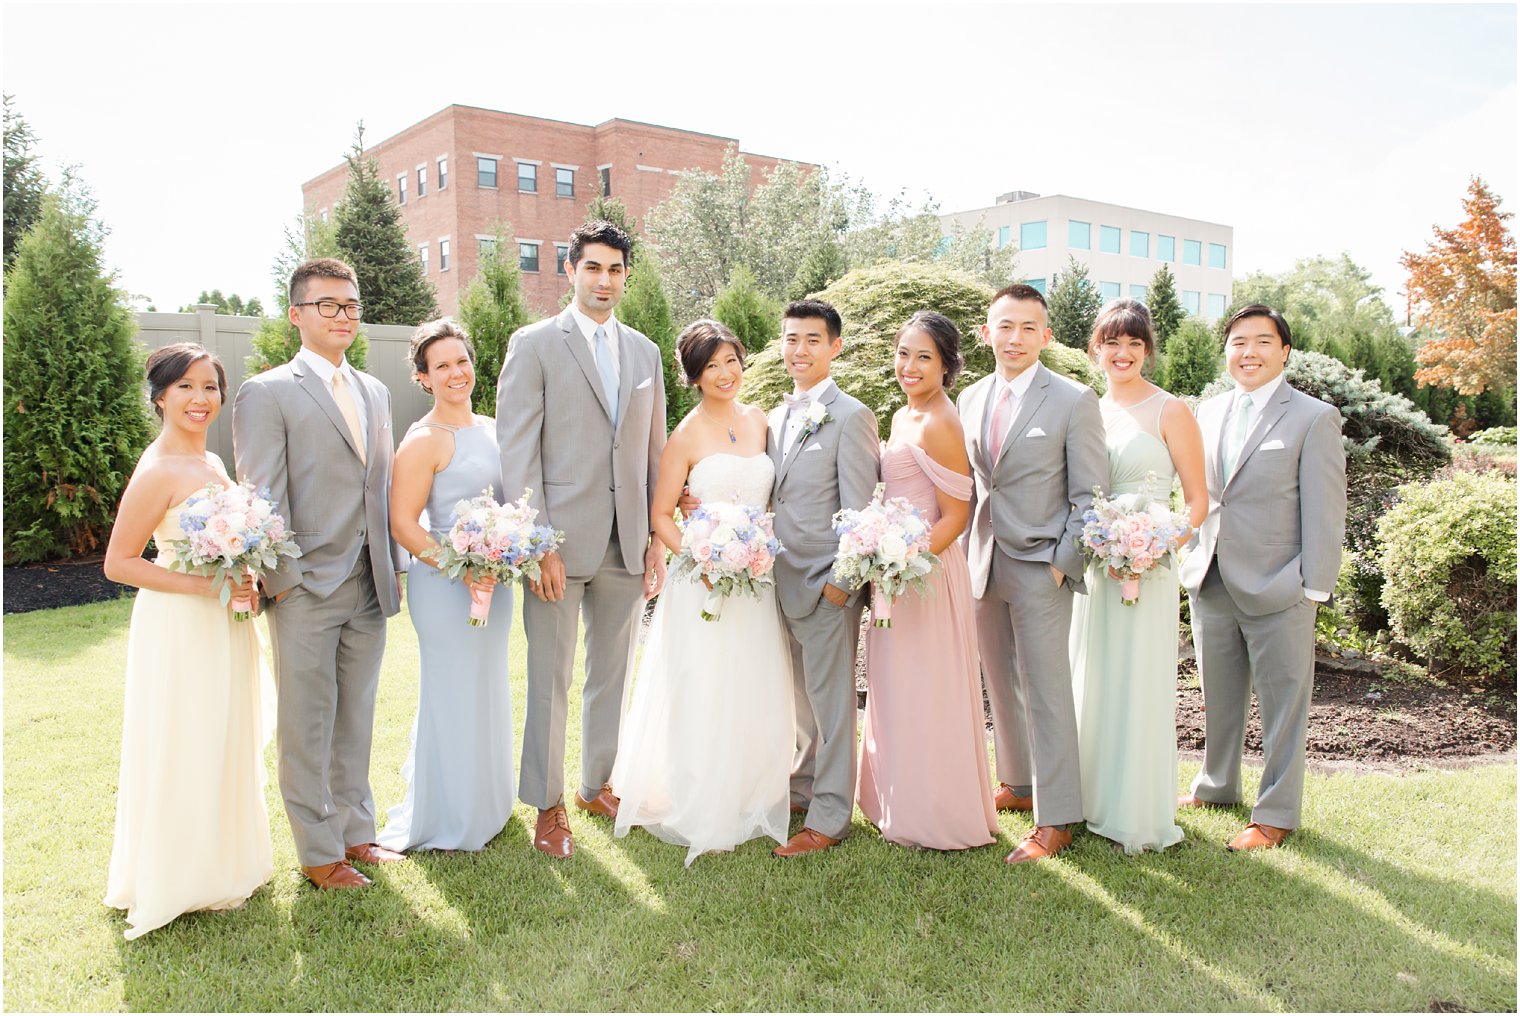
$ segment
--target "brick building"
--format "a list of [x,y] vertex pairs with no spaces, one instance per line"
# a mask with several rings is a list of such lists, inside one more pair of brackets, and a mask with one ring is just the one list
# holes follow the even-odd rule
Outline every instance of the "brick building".
[[[523,273],[523,290],[529,305],[547,313],[556,308],[567,287],[562,263],[570,232],[584,220],[587,206],[597,194],[619,198],[640,223],[652,207],[669,195],[681,169],[720,171],[725,150],[737,140],[615,118],[594,127],[454,104],[368,149],[400,203],[403,219],[430,281],[436,285],[441,312],[455,314],[462,291],[476,275],[480,250],[492,242],[498,221],[510,224],[509,242],[517,242]],[[342,197],[348,172],[342,163],[303,184],[303,203],[307,211],[325,220]],[[741,152],[756,172],[751,179],[757,185],[780,160]]]

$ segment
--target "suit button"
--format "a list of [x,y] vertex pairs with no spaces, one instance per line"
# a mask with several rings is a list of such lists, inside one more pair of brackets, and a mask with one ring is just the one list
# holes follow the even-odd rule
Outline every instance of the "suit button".
[[989,488],[992,492],[996,492],[999,488],[995,485]]
[[362,538],[365,534],[365,530],[361,529],[356,530],[356,535]]
[[613,446],[614,451],[615,450],[619,450],[620,448],[620,443],[616,442],[615,442]]

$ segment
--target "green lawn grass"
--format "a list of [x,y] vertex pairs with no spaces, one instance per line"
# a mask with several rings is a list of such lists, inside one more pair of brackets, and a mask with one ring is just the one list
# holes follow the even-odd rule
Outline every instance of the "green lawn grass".
[[[1516,772],[1511,764],[1448,772],[1310,776],[1303,829],[1285,849],[1249,856],[1228,855],[1221,843],[1245,821],[1244,810],[1184,814],[1185,842],[1163,854],[1129,858],[1084,832],[1059,859],[1010,869],[999,860],[1029,828],[1027,818],[1004,815],[997,845],[949,855],[886,845],[861,819],[843,847],[791,863],[774,860],[762,841],[682,867],[683,851],[639,832],[617,841],[606,822],[571,811],[579,849],[568,862],[543,859],[530,848],[531,811],[520,804],[506,831],[478,855],[423,854],[379,870],[375,887],[362,892],[316,893],[299,876],[276,785],[268,787],[277,868],[274,880],[237,911],[190,915],[129,944],[120,914],[101,905],[112,833],[128,601],[7,617],[4,627],[4,990],[7,1009],[542,1010],[1426,1010],[1437,1003],[1482,1011],[1516,1008]],[[416,640],[404,616],[391,625],[377,712],[372,781],[381,810],[397,802],[416,692]],[[522,724],[523,639],[514,631],[514,706]],[[568,763],[578,761],[573,722]]]

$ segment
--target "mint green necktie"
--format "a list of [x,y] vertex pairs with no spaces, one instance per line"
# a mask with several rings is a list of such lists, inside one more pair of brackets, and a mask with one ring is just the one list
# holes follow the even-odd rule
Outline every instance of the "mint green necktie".
[[1254,401],[1248,393],[1241,393],[1237,402],[1230,438],[1227,445],[1225,461],[1224,480],[1227,484],[1233,475],[1252,425],[1254,412]]

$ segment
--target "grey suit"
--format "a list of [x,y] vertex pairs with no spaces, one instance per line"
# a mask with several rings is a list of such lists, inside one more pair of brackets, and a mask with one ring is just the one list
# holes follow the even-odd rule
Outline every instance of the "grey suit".
[[1252,820],[1279,828],[1296,829],[1301,815],[1305,744],[1313,681],[1313,651],[1316,604],[1305,596],[1305,589],[1333,591],[1339,573],[1346,507],[1345,466],[1340,413],[1333,407],[1281,383],[1248,434],[1231,477],[1225,483],[1221,463],[1236,404],[1234,390],[1200,404],[1197,414],[1205,445],[1209,514],[1188,546],[1178,574],[1190,597],[1192,624],[1206,706],[1205,760],[1192,792],[1201,799],[1232,805],[1240,800],[1241,751],[1253,683],[1261,706],[1265,767]]
[[644,560],[650,532],[650,501],[665,443],[665,395],[659,347],[620,321],[619,409],[615,421],[585,336],[568,308],[559,315],[524,328],[512,336],[498,382],[497,419],[505,498],[517,499],[528,488],[540,522],[567,534],[560,551],[566,570],[565,598],[550,604],[529,593],[523,596],[528,653],[528,696],[519,787],[521,800],[543,810],[563,799],[565,723],[573,671],[577,625],[584,606],[586,656],[582,714],[581,795],[590,799],[610,777],[620,732],[640,610]]
[[289,594],[267,608],[278,684],[278,751],[280,784],[300,864],[313,867],[343,859],[345,848],[375,840],[374,802],[368,779],[376,688],[385,644],[385,619],[400,610],[395,574],[403,568],[401,550],[390,537],[389,496],[393,455],[390,393],[380,381],[359,371],[353,393],[366,422],[366,457],[364,463],[327,386],[305,363],[295,360],[244,381],[235,397],[233,423],[236,469],[240,478],[268,488],[304,553],[263,578],[266,595]]
[[785,548],[775,564],[776,589],[786,625],[791,653],[798,730],[791,788],[793,803],[807,807],[806,828],[839,839],[848,832],[854,804],[856,749],[854,666],[864,593],[859,591],[841,608],[822,597],[839,544],[831,519],[840,508],[860,509],[870,501],[879,478],[879,447],[875,417],[865,406],[833,384],[819,397],[830,417],[809,435],[804,428],[789,448],[783,448],[787,411],[785,403],[769,413],[768,451],[777,467],[773,499],[776,536]]
[[[1038,362],[995,463],[985,433],[997,390],[993,374],[964,389],[958,398],[975,484],[967,535],[968,561],[977,608],[978,639],[992,718],[999,780],[1014,787],[1033,786],[1036,825],[1062,825],[1083,820],[1075,712],[1068,647],[1073,593],[1086,591],[1078,541],[1084,512],[1091,506],[1094,487],[1109,487],[1108,458],[1097,397],[1090,388],[1054,374]],[[1048,567],[1060,569],[1066,579],[1057,587]]]

